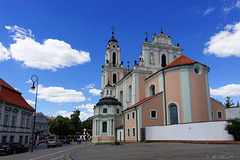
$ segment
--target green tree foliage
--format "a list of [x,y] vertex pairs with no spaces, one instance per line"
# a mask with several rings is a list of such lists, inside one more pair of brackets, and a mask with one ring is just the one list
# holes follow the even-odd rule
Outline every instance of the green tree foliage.
[[59,136],[60,140],[61,139],[65,138],[63,137],[68,135],[71,134],[69,125],[70,123],[70,122],[69,118],[61,116],[57,116],[54,120],[48,122],[50,134],[51,133]]
[[236,140],[240,140],[240,119],[238,118],[234,118],[236,119],[231,119],[227,120],[227,125],[226,123],[225,131],[226,129],[228,133],[233,135],[235,139]]
[[82,133],[81,128],[80,113],[82,111],[77,110],[72,112],[74,113],[70,115],[72,116],[69,117],[71,117],[70,122],[70,129],[73,135],[74,134],[77,132],[77,131]]
[[88,119],[82,122],[82,130],[85,129],[87,130],[85,131],[91,135],[92,135],[92,134],[91,130],[92,132],[92,117],[89,117]]
[[232,101],[231,97],[227,96],[229,97],[225,97],[228,98],[226,100],[225,107],[229,108],[233,106],[234,106],[233,99]]
[[237,101],[237,105],[235,106],[240,106],[239,103],[239,101]]

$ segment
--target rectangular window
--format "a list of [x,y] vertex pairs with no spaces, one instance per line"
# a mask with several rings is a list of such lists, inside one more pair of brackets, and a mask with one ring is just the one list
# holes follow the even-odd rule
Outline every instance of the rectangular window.
[[127,137],[130,137],[130,129],[128,127],[127,132]]
[[214,118],[214,112],[213,111],[211,112],[212,118],[213,120]]
[[217,112],[218,118],[219,119],[224,118],[222,116],[222,112],[220,111]]
[[127,116],[127,120],[130,120],[130,116],[128,112]]
[[25,136],[25,145],[29,144],[28,143],[28,136]]
[[135,138],[135,128],[132,128],[132,137]]
[[21,143],[22,145],[23,137],[24,136],[20,136],[19,139],[19,143]]
[[7,137],[8,136],[2,136],[2,143],[6,143]]
[[133,110],[132,115],[132,119],[135,119],[135,112]]
[[24,127],[24,124],[25,118],[21,118],[21,127]]
[[150,110],[150,118],[155,119],[157,118],[157,110]]
[[29,121],[30,121],[27,117],[26,127],[29,128]]
[[102,132],[105,133],[107,132],[107,122],[102,122]]
[[12,121],[11,126],[15,126],[16,116],[13,115],[12,117]]
[[10,136],[10,142],[14,142],[14,136]]
[[5,113],[4,120],[4,125],[8,125],[8,123],[9,115],[6,115]]

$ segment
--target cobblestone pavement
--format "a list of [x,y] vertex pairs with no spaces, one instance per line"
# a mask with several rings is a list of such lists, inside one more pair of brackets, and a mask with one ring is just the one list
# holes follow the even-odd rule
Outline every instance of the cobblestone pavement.
[[168,160],[172,159],[183,160],[203,160],[226,159],[231,160],[240,159],[240,144],[203,144],[181,143],[173,143],[167,142],[169,143],[161,142],[163,143],[157,142],[155,143],[133,143],[117,145],[91,145],[87,147],[82,149],[75,153],[79,160],[138,160]]

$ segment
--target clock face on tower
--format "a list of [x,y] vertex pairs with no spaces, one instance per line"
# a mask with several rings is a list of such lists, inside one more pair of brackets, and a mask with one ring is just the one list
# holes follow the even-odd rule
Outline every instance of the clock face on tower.
[[166,44],[167,44],[167,39],[164,37],[160,37],[159,39],[159,43]]

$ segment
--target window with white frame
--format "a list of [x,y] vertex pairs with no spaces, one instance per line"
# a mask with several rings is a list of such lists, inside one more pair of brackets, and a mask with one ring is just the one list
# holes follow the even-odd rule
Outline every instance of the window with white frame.
[[222,119],[223,118],[222,111],[217,111],[217,117],[218,119]]
[[130,128],[128,128],[127,131],[127,137],[130,137]]
[[150,118],[152,119],[156,119],[157,117],[157,110],[150,110]]
[[133,111],[132,114],[132,119],[135,119],[135,111]]
[[120,112],[119,108],[117,108],[116,111],[117,114],[121,113]]
[[129,98],[129,102],[132,102],[132,85],[129,85],[128,89],[129,93],[128,91],[129,96],[128,94],[129,97],[127,98]]
[[107,108],[103,108],[103,113],[107,113]]
[[135,132],[135,128],[133,126],[132,131],[132,137],[135,138],[135,134],[137,134]]
[[8,125],[9,116],[10,115],[6,114],[4,116],[4,125]]
[[151,96],[155,95],[155,85],[153,83],[149,88],[149,96]]
[[130,120],[130,114],[128,112],[127,116],[127,120]]
[[123,102],[123,91],[120,91],[119,95],[119,99],[122,104]]

